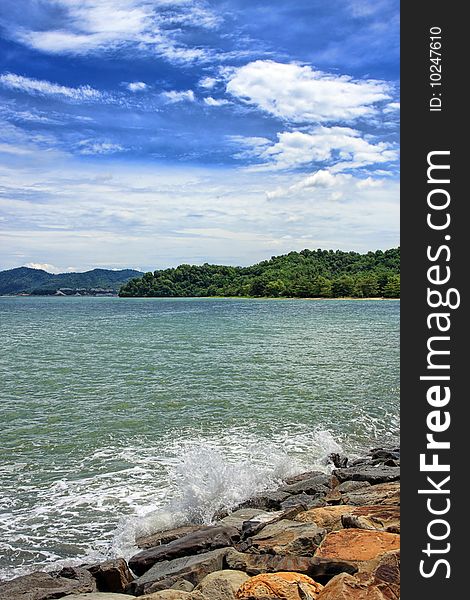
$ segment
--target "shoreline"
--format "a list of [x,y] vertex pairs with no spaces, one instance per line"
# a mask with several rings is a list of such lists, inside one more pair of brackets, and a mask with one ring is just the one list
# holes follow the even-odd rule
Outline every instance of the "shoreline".
[[111,559],[98,564],[64,568],[57,572],[37,572],[0,583],[0,600],[46,600],[68,596],[72,600],[123,600],[127,597],[145,600],[252,600],[256,599],[315,600],[362,600],[366,591],[379,600],[388,600],[389,596],[382,593],[385,585],[399,597],[400,495],[400,448],[376,448],[351,461],[346,455],[330,454],[331,473],[311,471],[288,477],[277,489],[263,492],[218,515],[211,525],[192,523],[138,537],[135,543],[141,550],[127,561],[122,558]]

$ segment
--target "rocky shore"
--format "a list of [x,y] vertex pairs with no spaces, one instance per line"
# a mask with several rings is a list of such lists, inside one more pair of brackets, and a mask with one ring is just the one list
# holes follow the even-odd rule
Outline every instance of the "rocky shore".
[[398,600],[400,596],[400,452],[398,448],[375,448],[364,458],[351,461],[337,453],[328,457],[335,467],[331,474],[313,471],[288,478],[281,487],[254,497],[240,505],[229,514],[221,514],[213,525],[190,524],[137,539],[136,543],[141,550],[127,562],[121,558],[97,564],[66,568],[52,573],[38,572],[0,583],[0,600],[50,600],[65,597],[69,600],[123,600],[137,597],[142,600]]

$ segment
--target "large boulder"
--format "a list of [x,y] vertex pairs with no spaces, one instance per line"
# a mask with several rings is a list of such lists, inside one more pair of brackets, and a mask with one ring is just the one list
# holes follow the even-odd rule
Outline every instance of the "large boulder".
[[333,578],[323,589],[319,596],[319,600],[396,600],[400,598],[400,556],[398,551],[394,551],[383,555],[375,569],[371,572],[361,572],[354,575],[343,573]]
[[97,588],[101,592],[123,593],[130,583],[134,578],[129,569],[126,562],[123,558],[117,558],[119,559],[110,560],[87,567],[88,571],[92,574],[96,581]]
[[156,562],[167,561],[186,556],[194,555],[220,548],[228,547],[239,541],[240,537],[239,530],[233,527],[219,526],[209,526],[189,534],[173,541],[167,544],[144,550],[132,557],[129,561],[129,565],[133,572],[138,575],[142,575],[152,567]]
[[250,539],[247,549],[248,553],[287,555],[312,555],[321,542],[326,533],[326,530],[318,527],[313,523],[303,523],[285,519],[273,524],[268,525],[262,529],[262,531]]
[[349,513],[356,507],[345,505],[335,505],[315,508],[299,513],[295,518],[296,521],[312,523],[316,524],[319,527],[324,528],[328,532],[342,528],[342,516],[347,513]]
[[287,485],[298,483],[298,482],[308,480],[306,479],[311,479],[317,476],[321,476],[325,473],[321,471],[307,471],[309,472],[305,472],[286,478],[284,483]]
[[356,481],[367,481],[372,484],[385,483],[398,480],[400,477],[400,468],[398,467],[381,465],[360,465],[334,470],[333,473],[340,483],[351,480]]
[[114,593],[91,592],[93,593],[76,594],[66,596],[66,600],[126,600],[135,599],[135,596],[131,596],[126,594]]
[[396,482],[393,482],[373,485],[345,493],[343,493],[342,502],[344,504],[360,506],[371,505],[387,505],[400,506],[400,482]]
[[282,511],[274,512],[270,512],[254,508],[245,508],[236,510],[220,520],[219,525],[234,527],[241,531],[245,522],[252,522],[267,523],[271,522],[282,515]]
[[392,533],[400,533],[400,508],[396,506],[379,505],[376,506],[349,507],[350,510],[345,512],[341,517],[341,523],[344,528],[353,528],[384,531]]
[[316,582],[312,579],[304,575],[296,573],[282,572],[283,573],[266,574],[258,575],[251,578],[241,586],[236,595],[237,600],[253,600],[257,598],[265,600],[270,598],[282,600],[315,600],[318,598],[323,586]]
[[58,598],[75,593],[77,594],[96,591],[96,586],[94,578],[86,569],[72,568],[65,568],[57,573],[53,573],[37,572],[4,582],[0,582],[0,600],[46,600]]
[[158,562],[140,577],[132,582],[129,586],[127,593],[138,595],[148,594],[170,588],[179,581],[183,579],[194,585],[199,584],[205,576],[214,571],[221,571],[224,567],[224,558],[228,550],[227,548],[223,548],[193,556],[183,557],[172,560]]
[[257,495],[245,501],[238,506],[239,509],[246,508],[255,508],[267,511],[276,511],[281,510],[281,506],[282,502],[288,499],[290,494],[279,490],[269,491]]
[[206,576],[195,589],[193,596],[197,596],[197,592],[209,600],[236,600],[236,593],[243,583],[250,579],[249,575],[241,571],[235,570],[224,570],[214,572]]
[[142,549],[154,548],[154,547],[169,543],[175,540],[205,528],[207,526],[201,525],[186,525],[182,526],[137,537],[135,544]]
[[184,591],[170,589],[168,590],[164,590],[147,595],[139,597],[139,600],[192,600],[192,594],[188,592]]
[[356,566],[361,570],[365,568],[364,565],[386,553],[400,548],[400,536],[396,534],[374,530],[352,529],[343,529],[338,531],[333,531],[326,536],[315,553],[315,557],[327,560],[347,562]]
[[308,495],[319,496],[325,495],[331,487],[331,476],[321,473],[295,483],[285,485],[280,488],[280,491],[290,494],[290,495],[303,493]]

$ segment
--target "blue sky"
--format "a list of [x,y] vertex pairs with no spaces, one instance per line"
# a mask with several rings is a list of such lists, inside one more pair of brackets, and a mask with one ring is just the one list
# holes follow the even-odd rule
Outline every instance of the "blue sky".
[[24,265],[42,266],[53,272],[99,267],[152,269],[180,264],[205,262],[247,265],[274,255],[305,248],[327,248],[362,251],[390,248],[399,244],[399,1],[391,0],[89,0],[3,0],[0,9],[0,269]]

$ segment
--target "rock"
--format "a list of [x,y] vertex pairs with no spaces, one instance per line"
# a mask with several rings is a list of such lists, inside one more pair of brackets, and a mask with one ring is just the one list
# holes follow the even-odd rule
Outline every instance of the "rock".
[[400,471],[399,467],[363,465],[356,466],[353,466],[342,469],[337,469],[333,472],[335,476],[340,482],[352,480],[357,481],[367,481],[372,484],[376,484],[389,482],[397,480],[400,478]]
[[170,588],[181,579],[185,579],[194,585],[197,585],[208,574],[214,571],[218,571],[224,569],[224,558],[228,550],[223,548],[193,556],[183,557],[172,560],[158,562],[143,575],[131,583],[127,592],[136,595],[143,595]]
[[288,485],[300,482],[320,475],[324,475],[325,474],[321,471],[310,471],[295,475],[290,477],[285,480],[285,484]]
[[91,574],[85,569],[72,568],[68,568],[56,573],[51,573],[37,572],[8,581],[4,582],[0,582],[0,600],[47,600],[64,596],[74,593],[78,594],[86,592],[92,592],[96,591],[96,586],[95,581]]
[[343,530],[329,532],[315,553],[315,557],[325,559],[350,563],[357,566],[360,571],[363,563],[373,560],[389,551],[400,549],[400,536],[396,534],[381,531],[357,529],[342,529]]
[[347,467],[348,461],[348,457],[345,456],[338,453],[331,453],[328,457],[329,462],[330,462],[337,468],[343,468]]
[[129,584],[134,578],[131,573],[125,560],[121,558],[119,558],[87,567],[87,569],[92,575],[95,578],[97,587],[100,592],[106,592],[123,593]]
[[290,494],[290,495],[303,493],[317,497],[324,495],[328,492],[331,487],[331,476],[322,473],[314,476],[308,479],[303,480],[296,483],[285,485],[280,488],[280,491]]
[[298,514],[295,518],[296,521],[314,523],[319,527],[324,528],[328,532],[335,530],[342,529],[342,523],[341,519],[344,514],[351,513],[355,507],[346,505],[337,505],[335,506],[327,506],[318,508],[314,508]]
[[344,528],[354,528],[370,530],[377,530],[400,534],[400,508],[396,506],[378,505],[380,506],[370,506],[356,507],[342,515],[341,520]]
[[345,481],[338,485],[336,489],[342,493],[346,493],[354,491],[365,487],[369,487],[372,485],[367,481]]
[[142,575],[156,563],[162,561],[167,561],[186,556],[193,555],[223,547],[228,547],[239,541],[240,535],[237,528],[217,525],[215,526],[209,526],[189,534],[164,545],[142,551],[129,560],[129,566],[136,575]]
[[346,574],[341,574],[333,578],[323,589],[318,600],[398,600],[400,597],[400,561],[399,552],[390,552],[383,556],[372,573],[361,572],[353,576]]
[[378,484],[343,494],[342,502],[345,504],[360,506],[369,505],[400,505],[400,482],[392,482],[390,483]]
[[192,600],[192,594],[188,592],[171,589],[167,590],[164,590],[147,595],[139,597],[139,600]]
[[239,505],[238,509],[247,508],[255,508],[267,511],[277,511],[281,509],[281,503],[287,499],[290,494],[280,490],[277,491],[267,492],[257,495],[252,498],[247,500]]
[[318,504],[324,504],[323,500],[314,495],[309,495],[304,493],[300,493],[289,497],[288,499],[281,503],[281,508],[285,510],[297,507],[300,509],[305,510],[314,506]]
[[135,599],[135,596],[133,596],[117,593],[113,593],[91,592],[93,593],[76,594],[66,596],[66,600],[124,600]]
[[245,583],[239,589],[236,596],[237,600],[253,600],[257,598],[262,599],[270,598],[284,600],[316,600],[324,587],[305,575],[296,573],[284,572],[283,573],[263,574],[252,577]]
[[170,589],[182,591],[191,592],[194,588],[195,587],[193,584],[186,580],[182,579],[183,580],[179,580],[174,584],[172,585]]
[[284,519],[276,523],[268,525],[259,533],[250,539],[247,549],[249,553],[256,553],[261,554],[265,553],[281,555],[312,555],[324,537],[326,531],[311,523],[303,523]]
[[209,600],[236,600],[236,593],[242,584],[246,582],[250,577],[244,572],[236,570],[224,570],[214,572],[206,576],[194,590],[200,593]]
[[271,521],[282,514],[282,510],[277,513],[269,512],[260,509],[252,508],[243,508],[235,511],[223,518],[219,523],[231,527],[235,527],[241,531],[244,523],[248,521],[268,522]]
[[148,535],[138,537],[135,542],[137,546],[142,549],[154,548],[154,547],[166,544],[199,530],[204,529],[205,525],[185,525],[173,529],[161,531]]
[[282,556],[267,554],[255,554],[243,553],[232,549],[227,552],[225,559],[225,563],[229,569],[233,569],[243,571],[251,575],[281,571],[289,571],[308,574],[313,564],[313,558],[305,556],[296,556],[292,555],[286,556]]

